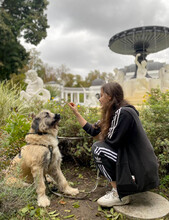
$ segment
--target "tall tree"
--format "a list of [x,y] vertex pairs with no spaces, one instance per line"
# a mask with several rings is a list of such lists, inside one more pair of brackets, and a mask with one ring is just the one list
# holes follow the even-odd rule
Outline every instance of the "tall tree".
[[[19,39],[22,37],[24,38],[26,42],[36,45],[43,39],[47,36],[46,29],[49,27],[47,23],[47,17],[45,13],[45,10],[49,1],[45,0],[0,0],[0,79],[9,78],[10,73],[18,73],[20,68],[23,66],[28,59],[28,54],[25,49],[21,44]],[[8,55],[10,51],[10,57]]]
[[87,77],[85,77],[86,85],[87,87],[91,86],[92,81],[98,78],[100,78],[101,74],[99,70],[93,70],[95,71],[90,71],[90,74],[89,72]]
[[90,71],[90,73],[88,73],[88,74],[85,78],[85,80],[83,84],[83,86],[89,87],[90,86],[91,86],[93,80],[97,79],[98,78],[104,80],[105,82],[109,82],[114,80],[114,76],[113,73],[109,73],[103,72],[101,74],[99,70],[93,70],[95,71]]
[[35,71],[41,70],[42,66],[44,66],[44,64],[40,57],[40,55],[41,53],[34,48],[33,47],[30,51],[29,49],[29,60],[27,64],[28,65],[28,69],[32,69],[37,70]]

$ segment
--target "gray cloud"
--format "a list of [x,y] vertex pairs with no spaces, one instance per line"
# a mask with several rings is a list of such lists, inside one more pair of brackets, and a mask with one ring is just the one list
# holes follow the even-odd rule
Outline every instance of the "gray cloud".
[[[97,69],[101,71],[112,72],[115,67],[121,68],[122,67],[134,63],[134,57],[124,55],[120,55],[111,51],[108,46],[109,41],[112,36],[124,30],[135,27],[153,25],[168,26],[169,22],[169,18],[168,14],[169,8],[169,4],[167,0],[144,0],[140,1],[130,0],[75,0],[50,0],[47,12],[49,25],[50,25],[47,38],[40,43],[37,47],[37,50],[41,52],[41,56],[42,60],[52,66],[57,67],[64,63],[70,69],[72,73],[77,74],[85,75],[92,70]],[[159,53],[149,56],[160,60],[162,56],[164,57],[163,61],[167,63],[166,56],[169,50],[165,50],[158,58]]]

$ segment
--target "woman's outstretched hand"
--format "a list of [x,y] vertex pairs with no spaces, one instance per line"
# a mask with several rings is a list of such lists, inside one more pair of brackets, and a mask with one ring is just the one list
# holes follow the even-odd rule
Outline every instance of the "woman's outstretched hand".
[[74,102],[69,102],[71,103],[68,103],[69,107],[71,108],[77,119],[82,127],[88,122],[81,116],[81,115],[78,111],[76,104],[72,103]]
[[68,103],[69,106],[72,110],[74,114],[78,113],[77,106],[72,102]]

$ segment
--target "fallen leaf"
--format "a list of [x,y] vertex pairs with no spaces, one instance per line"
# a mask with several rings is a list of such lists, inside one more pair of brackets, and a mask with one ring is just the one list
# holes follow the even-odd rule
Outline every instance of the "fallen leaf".
[[56,213],[56,209],[55,211],[52,211],[47,214],[52,215]]
[[71,212],[71,210],[64,210],[64,212]]
[[64,219],[68,219],[74,217],[74,215],[71,215],[63,217]]
[[79,173],[78,178],[83,179],[83,175],[81,173],[80,175]]
[[71,205],[75,208],[79,208],[80,207],[79,202],[76,202]]
[[65,205],[66,203],[64,200],[60,200],[59,202],[61,205]]

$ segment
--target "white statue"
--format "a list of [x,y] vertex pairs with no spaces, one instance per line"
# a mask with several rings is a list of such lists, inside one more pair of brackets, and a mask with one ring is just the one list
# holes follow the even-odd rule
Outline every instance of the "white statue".
[[39,78],[36,71],[34,70],[30,70],[25,73],[26,74],[26,78],[25,82],[28,84],[26,90],[26,91],[21,90],[20,97],[22,99],[26,99],[27,101],[31,101],[33,99],[37,99],[41,101],[45,102],[49,100],[50,100],[50,92],[42,87],[44,86],[43,81],[40,77]]
[[116,68],[114,69],[115,75],[115,81],[117,81],[122,87],[124,80],[125,76],[124,72]]
[[142,55],[139,53],[138,53],[135,58],[135,62],[138,68],[137,71],[137,78],[144,78],[146,75],[147,71],[146,67],[147,63],[146,60],[142,60],[141,63],[138,61],[138,57]]
[[162,91],[164,91],[168,89],[169,89],[169,64],[165,64],[167,65],[163,65],[165,66],[163,67],[159,70],[159,75],[161,82],[161,87]]

